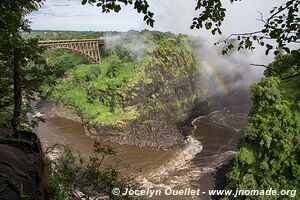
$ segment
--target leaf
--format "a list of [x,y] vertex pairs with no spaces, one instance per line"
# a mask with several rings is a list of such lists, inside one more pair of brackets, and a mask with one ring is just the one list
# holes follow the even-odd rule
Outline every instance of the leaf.
[[87,2],[87,0],[82,0],[82,5],[85,5]]
[[248,37],[245,42],[245,47],[248,48],[252,46],[253,43]]
[[145,21],[149,18],[148,15],[145,15],[143,19]]
[[229,50],[233,48],[234,48],[233,42],[232,44],[231,42],[228,46],[228,48]]
[[266,44],[267,49],[265,53],[267,55],[268,55],[270,50],[273,49],[273,46],[269,44]]
[[119,5],[115,5],[114,10],[115,12],[119,12],[121,10],[121,6]]
[[154,26],[154,22],[153,18],[150,22],[150,26],[153,27]]
[[215,28],[211,31],[214,36],[217,30],[216,28]]
[[148,14],[151,19],[154,15],[154,13],[148,11]]

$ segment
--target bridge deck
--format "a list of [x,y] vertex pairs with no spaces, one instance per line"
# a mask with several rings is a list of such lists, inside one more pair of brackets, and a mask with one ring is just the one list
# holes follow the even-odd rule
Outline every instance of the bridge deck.
[[104,43],[105,38],[100,38],[98,39],[81,39],[65,40],[42,40],[37,43],[42,44],[47,44],[62,43],[76,43],[91,42],[97,42],[101,44],[105,44]]

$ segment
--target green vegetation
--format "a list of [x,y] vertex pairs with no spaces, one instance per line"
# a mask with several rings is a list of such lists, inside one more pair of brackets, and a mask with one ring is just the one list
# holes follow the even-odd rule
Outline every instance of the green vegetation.
[[101,65],[79,65],[70,71],[68,76],[58,82],[60,83],[54,88],[49,88],[51,91],[50,99],[54,101],[61,101],[66,105],[74,107],[86,122],[93,120],[100,120],[114,121],[120,119],[120,120],[133,117],[135,116],[130,116],[130,110],[128,107],[123,109],[121,107],[121,101],[125,91],[127,82],[132,82],[138,77],[135,77],[135,63],[131,62],[126,63],[122,63],[120,59],[117,55],[114,55],[109,58],[103,60]]
[[[48,30],[44,31],[33,31],[29,33],[24,33],[21,35],[25,38],[37,38],[40,40],[63,40],[82,39],[93,39],[104,36],[104,32],[89,32],[71,31],[53,31]],[[113,34],[115,32],[109,32]]]
[[[31,130],[26,114],[31,112],[31,107],[27,102],[32,100],[34,94],[38,94],[42,92],[41,87],[46,85],[50,86],[55,84],[58,78],[63,77],[68,70],[74,68],[77,64],[87,63],[86,58],[80,55],[75,54],[71,51],[58,49],[59,50],[45,52],[40,59],[48,61],[46,65],[44,62],[42,66],[30,62],[25,66],[23,67],[21,71],[24,75],[22,80],[23,90],[23,97],[25,97],[26,101],[23,105],[21,111],[21,130]],[[0,75],[2,81],[0,87],[3,93],[0,98],[0,124],[5,127],[11,128],[11,120],[13,113],[13,101],[12,94],[13,90],[11,85],[12,83],[8,80],[10,75],[4,73]],[[44,77],[47,76],[47,79]]]
[[[1,71],[0,78],[1,82],[0,87],[1,92],[0,99],[0,119],[6,120],[8,117],[11,119],[9,124],[7,122],[1,122],[1,125],[7,125],[15,131],[19,131],[21,128],[21,124],[25,122],[22,118],[22,101],[25,96],[27,100],[35,90],[40,86],[41,80],[45,80],[42,76],[44,69],[44,63],[42,58],[41,60],[42,49],[38,47],[37,39],[24,39],[21,35],[22,32],[29,32],[29,27],[28,20],[24,19],[25,14],[37,10],[42,0],[29,0],[11,1],[5,0],[1,1],[0,8],[1,17],[0,18],[0,65]],[[41,76],[37,76],[38,73]]]
[[61,49],[55,49],[57,50],[46,51],[44,54],[44,58],[47,62],[47,65],[49,73],[47,75],[47,80],[46,85],[51,85],[56,84],[56,80],[59,78],[64,77],[67,71],[74,68],[76,66],[80,64],[87,63],[88,63],[88,61],[84,56],[80,54],[76,54],[73,52],[69,50]]
[[[151,131],[153,126],[158,124],[162,126],[170,124],[167,120],[174,122],[178,119],[182,119],[186,114],[186,109],[193,105],[194,100],[200,96],[193,88],[194,83],[200,78],[199,68],[193,56],[193,49],[189,48],[190,39],[186,36],[167,33],[144,31],[140,32],[132,31],[128,33],[115,33],[111,36],[122,38],[112,42],[113,46],[108,46],[101,51],[102,64],[88,64],[86,58],[68,50],[59,49],[44,52],[41,58],[47,60],[42,66],[32,62],[27,62],[23,69],[25,79],[23,93],[29,100],[36,95],[53,102],[60,102],[75,109],[84,122],[91,124],[102,124],[112,126],[123,126],[135,120],[141,120],[137,123],[132,125],[133,128],[144,128]],[[111,189],[117,187],[121,189],[127,187],[135,187],[134,183],[127,177],[120,175],[116,167],[102,164],[102,157],[110,157],[114,155],[111,151],[96,144],[96,153],[89,159],[83,160],[67,148],[56,162],[48,160],[49,180],[49,191],[52,199],[66,199],[75,198],[80,194],[73,191],[81,191],[85,197],[108,196],[111,200],[120,198],[111,194]],[[10,127],[10,120],[12,115],[13,107],[12,105],[0,109],[0,118],[1,124]],[[4,140],[1,142],[30,150],[31,144],[26,142],[12,139],[11,141]],[[23,122],[27,122],[26,115],[30,110],[30,105],[22,106]],[[67,39],[69,35],[65,32],[50,39]],[[40,38],[48,39],[48,34],[44,32],[39,32]],[[30,130],[28,123],[23,123],[22,129]],[[11,95],[1,97],[3,101],[7,98],[13,99]],[[160,129],[156,127],[152,130],[156,134]],[[29,38],[32,36],[23,34],[23,38]],[[85,33],[79,33],[85,38]],[[130,199],[125,196],[121,199]]]
[[[66,59],[65,63],[61,63],[63,69],[69,69],[64,77],[54,84],[45,87],[45,96],[50,100],[54,102],[60,102],[75,109],[84,122],[94,124],[98,123],[107,124],[122,124],[146,115],[152,111],[161,112],[165,109],[171,109],[170,106],[177,107],[174,111],[174,115],[179,114],[175,112],[190,103],[198,96],[192,91],[185,91],[190,94],[183,96],[175,96],[171,101],[167,102],[164,99],[167,92],[171,93],[175,89],[179,90],[178,86],[186,84],[191,85],[194,80],[201,77],[191,49],[188,45],[188,40],[187,36],[178,36],[166,33],[143,31],[144,32],[129,31],[131,32],[118,35],[123,39],[117,41],[115,46],[111,48],[108,47],[102,51],[106,57],[102,59],[101,64],[81,64],[74,67],[66,66],[72,59],[63,54],[47,58],[49,63],[59,60]],[[189,83],[182,83],[183,79]],[[150,90],[145,93],[145,89]],[[170,82],[166,85],[165,81]],[[140,46],[145,48],[139,49]]]
[[[295,69],[299,69],[300,50],[284,55],[278,55],[275,61],[269,65],[266,72],[267,76],[260,83],[253,84],[251,88],[252,92],[253,106],[248,119],[248,124],[244,130],[244,135],[240,143],[240,150],[233,168],[229,175],[228,188],[233,189],[267,189],[272,188],[278,191],[283,190],[299,190],[300,180],[300,162],[299,158],[300,146],[300,97],[299,93],[300,83],[300,76],[293,76]],[[241,196],[237,199],[290,199],[290,196],[250,197]],[[294,198],[299,200],[299,194]],[[291,77],[289,78],[279,79],[283,77]]]
[[[87,158],[82,157],[79,153],[76,154],[70,147],[61,145],[56,145],[47,150],[46,154],[51,154],[54,149],[58,148],[61,152],[58,158],[53,161],[46,159],[46,163],[49,171],[49,194],[53,200],[76,199],[96,199],[104,197],[108,197],[112,200],[121,200],[138,199],[127,195],[114,195],[111,191],[115,188],[119,188],[123,193],[126,188],[137,188],[137,186],[128,175],[124,176],[117,170],[117,166],[112,166],[107,163],[107,159],[111,158],[115,159],[115,152],[108,146],[103,145],[97,142],[94,145],[94,153]],[[114,165],[122,165],[118,160],[114,161]]]
[[[107,123],[128,121],[142,116],[144,121],[148,119],[156,119],[162,115],[170,115],[170,120],[181,118],[183,109],[198,97],[193,90],[193,84],[199,75],[192,51],[186,44],[188,39],[184,36],[143,33],[153,36],[154,47],[141,52],[142,61],[134,58],[136,52],[132,54],[128,49],[120,47],[115,51],[102,53],[110,57],[104,58],[102,65],[77,65],[84,62],[84,58],[71,58],[75,56],[63,51],[58,54],[65,56],[57,60],[55,54],[49,56],[49,67],[42,58],[43,49],[38,47],[37,40],[28,37],[22,33],[30,31],[28,22],[23,16],[37,9],[43,0],[2,0],[0,7],[0,59],[1,75],[0,118],[1,124],[13,129],[18,136],[20,129],[28,128],[25,115],[28,111],[29,106],[25,107],[22,101],[24,97],[29,100],[40,91],[42,84],[46,92],[45,97],[74,107],[82,117],[85,122],[94,123],[103,122]],[[299,53],[293,51],[290,55],[279,57],[270,67],[268,77],[252,87],[254,104],[253,108],[249,117],[249,124],[245,129],[245,135],[240,145],[240,150],[235,167],[229,175],[229,188],[252,189],[266,189],[270,187],[277,189],[299,189],[299,139],[300,122],[299,83]],[[91,188],[98,186],[104,186],[97,191],[109,196],[114,182],[120,187],[124,186],[112,168],[101,169],[97,158],[92,158],[87,165],[76,165],[76,159],[70,154],[62,154],[67,162],[59,166],[52,171],[51,186],[55,185],[56,189],[62,187],[66,188],[61,192],[54,189],[53,198],[57,195],[58,199],[75,194],[74,190],[78,189],[88,195]],[[270,12],[271,16],[267,19],[261,19],[265,26],[261,31],[251,33],[233,34],[239,42],[236,46],[240,49],[253,49],[254,42],[266,47],[268,53],[274,46],[264,43],[265,39],[275,39],[278,48],[274,53],[280,53],[280,48],[289,51],[287,43],[294,42],[299,42],[299,0],[289,0],[283,5],[275,8]],[[212,1],[198,0],[196,10],[201,10],[199,16],[195,18],[191,28],[200,28],[204,27],[214,33],[221,33],[220,28],[225,16],[225,11],[220,0]],[[149,6],[147,2],[139,0],[131,1],[123,0],[122,4],[134,4],[134,9],[144,14],[144,21],[153,27],[153,13],[148,10]],[[88,2],[101,7],[103,12],[115,11],[119,12],[121,7],[116,1],[92,0],[82,0],[83,5]],[[230,37],[223,41],[226,45],[223,54],[235,47]],[[61,35],[54,34],[43,38],[69,39]],[[54,83],[61,75],[63,77],[54,89]],[[95,152],[101,155],[101,151],[111,152],[101,148]],[[279,63],[288,56],[292,58]],[[96,33],[90,33],[91,38]]]

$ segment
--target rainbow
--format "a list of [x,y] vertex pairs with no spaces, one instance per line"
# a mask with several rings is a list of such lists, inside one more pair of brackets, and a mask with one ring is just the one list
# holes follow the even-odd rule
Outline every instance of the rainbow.
[[226,94],[229,92],[229,88],[230,88],[228,84],[224,81],[218,70],[212,65],[206,61],[203,61],[201,62],[204,75],[208,78],[208,80],[212,81],[215,87],[217,92],[222,92],[220,93]]

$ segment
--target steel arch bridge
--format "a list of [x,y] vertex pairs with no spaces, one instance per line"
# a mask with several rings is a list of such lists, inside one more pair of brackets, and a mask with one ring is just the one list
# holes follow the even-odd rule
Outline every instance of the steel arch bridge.
[[91,63],[100,63],[100,53],[99,49],[104,45],[104,38],[101,38],[97,39],[84,39],[64,40],[55,40],[39,41],[39,46],[45,46],[48,50],[55,49],[69,49],[76,52],[83,54]]

